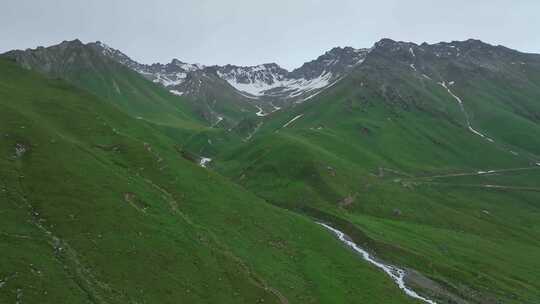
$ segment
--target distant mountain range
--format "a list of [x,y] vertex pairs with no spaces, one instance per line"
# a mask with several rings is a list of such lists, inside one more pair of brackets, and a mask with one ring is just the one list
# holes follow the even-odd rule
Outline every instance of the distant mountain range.
[[384,52],[389,56],[401,59],[401,63],[406,64],[421,77],[432,77],[441,80],[430,65],[434,60],[443,61],[453,61],[469,68],[479,66],[494,69],[501,68],[499,60],[504,60],[504,64],[524,65],[520,53],[503,47],[496,47],[474,40],[459,42],[417,45],[413,43],[397,42],[385,38],[369,49],[356,49],[349,47],[335,48],[315,59],[290,72],[273,63],[245,67],[232,65],[218,66],[208,66],[186,63],[176,59],[166,64],[156,63],[151,65],[138,63],[122,52],[101,42],[90,43],[83,45],[79,40],[65,41],[57,46],[9,52],[4,55],[16,58],[23,66],[30,67],[38,65],[41,70],[50,74],[61,74],[62,65],[55,64],[55,58],[61,58],[60,54],[54,52],[75,47],[84,47],[94,50],[135,71],[146,78],[164,87],[175,95],[188,97],[206,105],[209,110],[203,111],[207,120],[212,121],[227,115],[222,110],[212,111],[212,107],[217,103],[237,103],[261,116],[268,114],[292,103],[300,103],[310,99],[340,81],[356,67],[364,62],[371,52]]
[[364,60],[369,49],[335,48],[316,59],[291,72],[284,69],[275,63],[271,63],[247,67],[231,65],[219,66],[206,66],[198,64],[189,64],[176,59],[167,64],[158,63],[150,65],[141,64],[134,61],[120,51],[112,48],[101,42],[90,43],[89,46],[97,48],[104,54],[131,68],[153,81],[161,84],[175,94],[180,95],[198,95],[197,88],[201,85],[194,85],[193,82],[206,78],[219,78],[226,81],[240,94],[250,99],[298,100],[302,98],[307,99],[338,80],[353,68]]
[[0,192],[0,302],[57,303],[343,303],[532,304],[540,301],[540,56],[474,40],[421,44],[383,39],[366,49],[336,48],[290,72],[273,63],[249,67],[190,64],[176,59],[166,64],[142,64],[101,42],[66,41],[54,46],[8,52],[0,56]]

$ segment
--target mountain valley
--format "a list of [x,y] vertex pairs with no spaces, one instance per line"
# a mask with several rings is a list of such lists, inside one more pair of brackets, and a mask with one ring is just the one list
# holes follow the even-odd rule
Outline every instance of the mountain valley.
[[337,47],[289,72],[274,63],[246,67],[233,65],[209,66],[173,60],[169,63],[142,64],[102,42],[65,41],[55,46],[10,51],[0,56],[0,169],[1,238],[0,303],[425,303],[452,304],[539,303],[540,294],[540,56],[474,40],[419,44],[383,39],[368,48]]

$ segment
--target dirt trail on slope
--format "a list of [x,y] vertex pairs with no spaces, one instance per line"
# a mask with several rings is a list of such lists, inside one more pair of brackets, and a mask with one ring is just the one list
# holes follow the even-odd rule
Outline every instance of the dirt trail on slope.
[[535,167],[522,167],[518,168],[498,169],[485,171],[469,172],[453,173],[433,175],[423,176],[411,176],[410,174],[412,180],[425,179],[440,178],[453,177],[476,176],[480,176],[496,174],[524,171],[535,170],[540,170],[540,165]]
[[254,285],[271,293],[279,300],[281,304],[289,304],[288,299],[276,289],[272,287],[261,277],[252,271],[244,262],[244,261],[227,248],[227,246],[221,243],[215,234],[203,227],[193,222],[189,216],[180,211],[178,203],[174,197],[174,195],[162,187],[156,184],[151,180],[147,178],[143,178],[147,183],[157,190],[162,193],[162,198],[168,201],[172,212],[178,215],[187,223],[196,229],[207,233],[221,253],[234,261],[242,268],[249,278],[249,279]]
[[[20,177],[17,179],[18,189],[12,189],[6,190],[8,196],[17,201],[21,202],[21,207],[26,209],[30,218],[29,222],[41,232],[47,242],[51,247],[56,258],[63,266],[68,275],[73,281],[87,296],[90,302],[97,304],[106,304],[116,297],[114,296],[115,292],[109,285],[97,279],[87,266],[83,264],[79,258],[79,254],[70,246],[68,242],[56,235],[43,224],[45,222],[24,193],[24,188]],[[17,291],[22,297],[23,288]],[[6,186],[4,189],[8,189]]]
[[400,173],[399,175],[406,176],[408,177],[395,179],[392,181],[410,185],[414,184],[423,185],[442,185],[459,187],[480,188],[499,190],[525,191],[534,192],[540,192],[540,187],[532,187],[509,185],[505,185],[482,183],[475,184],[473,183],[445,182],[434,181],[432,180],[456,177],[486,176],[495,175],[503,175],[507,173],[526,171],[540,170],[540,166],[536,166],[534,167],[526,167],[502,169],[484,171],[470,172],[453,173],[422,176],[413,176],[397,171],[385,170],[391,172]]
[[512,186],[504,185],[482,184],[462,184],[452,183],[430,182],[422,182],[419,184],[434,185],[440,185],[457,187],[480,188],[490,189],[497,190],[510,190],[519,191],[536,192],[540,192],[540,188],[528,187]]

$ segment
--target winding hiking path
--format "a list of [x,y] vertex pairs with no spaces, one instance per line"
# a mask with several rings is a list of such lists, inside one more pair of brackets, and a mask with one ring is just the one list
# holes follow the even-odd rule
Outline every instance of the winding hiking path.
[[422,182],[419,184],[432,185],[437,185],[457,187],[476,188],[483,188],[497,190],[510,190],[517,191],[536,192],[540,192],[540,188],[529,187],[511,186],[505,185],[483,184],[466,184],[452,183],[430,182]]
[[480,188],[496,190],[508,190],[517,191],[540,192],[540,188],[536,187],[519,186],[481,183],[476,184],[468,183],[444,182],[434,180],[456,177],[486,176],[493,175],[503,175],[506,173],[540,170],[540,165],[536,163],[536,166],[493,170],[472,172],[451,173],[425,176],[414,176],[394,170],[383,168],[378,169],[407,177],[400,179],[394,179],[394,182],[406,181],[425,185],[437,185],[472,188]]
[[453,177],[474,176],[478,176],[496,174],[515,172],[534,170],[540,170],[540,166],[536,166],[534,167],[524,167],[516,168],[500,169],[484,171],[470,172],[452,173],[435,175],[425,176],[417,176],[410,178],[415,180],[418,179],[425,179],[440,178]]

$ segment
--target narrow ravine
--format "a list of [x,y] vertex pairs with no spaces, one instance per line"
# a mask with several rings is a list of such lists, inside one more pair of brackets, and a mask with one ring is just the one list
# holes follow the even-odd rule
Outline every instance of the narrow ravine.
[[453,82],[447,83],[443,81],[443,82],[439,83],[442,87],[446,89],[449,94],[457,101],[459,105],[461,110],[465,117],[468,129],[474,134],[479,136],[493,143],[495,141],[494,140],[477,130],[473,128],[468,114],[465,109],[463,102],[461,98],[454,94],[448,86],[453,84]]
[[254,129],[243,141],[246,142],[250,141],[251,139],[258,131],[263,124],[265,122],[261,121],[260,121]]
[[[438,83],[440,85],[457,101],[463,114],[465,118],[468,130],[472,133],[486,140],[492,144],[496,144],[495,140],[489,137],[473,127],[471,123],[469,115],[464,106],[463,100],[452,91],[449,86],[455,85],[453,81],[448,83],[445,81]],[[535,156],[531,157],[532,153],[527,153],[530,155],[521,155],[517,152],[512,150],[507,146],[498,144],[498,148],[510,153],[515,156],[528,158],[527,159],[537,165],[540,164]]]
[[399,288],[405,292],[407,296],[430,304],[438,304],[434,301],[421,296],[413,290],[406,286],[404,279],[405,279],[406,273],[404,270],[391,265],[385,264],[381,262],[376,260],[366,251],[361,248],[347,237],[344,233],[326,224],[322,223],[317,223],[334,233],[339,239],[341,241],[356,252],[360,254],[364,260],[382,270],[397,284]]

